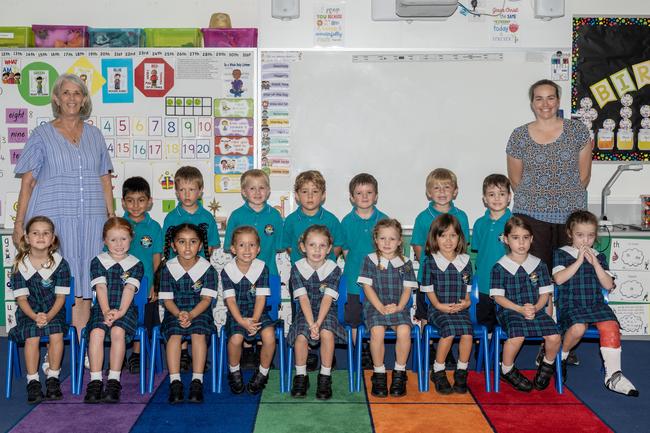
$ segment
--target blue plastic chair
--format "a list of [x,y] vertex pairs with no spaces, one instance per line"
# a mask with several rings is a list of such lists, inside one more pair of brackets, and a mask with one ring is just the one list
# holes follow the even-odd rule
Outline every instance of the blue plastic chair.
[[[272,287],[270,296],[267,297],[267,307],[270,307],[269,314],[272,320],[276,320],[275,331],[275,336],[278,348],[280,384],[280,393],[286,392],[284,385],[285,365],[285,354],[284,321],[278,319],[278,313],[281,300],[281,291],[280,287]],[[217,380],[217,393],[221,393],[224,373],[227,373],[228,365],[226,358],[228,335],[223,325],[218,336],[219,340],[218,365],[219,365]],[[258,334],[256,341],[261,338]]]
[[[471,306],[470,307],[470,317],[473,327],[473,335],[475,339],[479,339],[479,349],[480,353],[477,358],[476,371],[479,372],[484,368],[485,382],[485,388],[486,392],[491,392],[489,365],[489,350],[488,331],[487,327],[478,323],[476,315],[476,309],[479,299],[478,278],[474,277],[472,283],[472,289],[470,293]],[[430,357],[428,347],[430,339],[439,339],[440,335],[437,328],[431,324],[427,324],[424,329],[422,348],[424,360],[423,373],[420,377],[420,391],[429,392],[429,381]],[[425,296],[427,303],[429,303],[429,297]]]
[[[418,376],[418,387],[421,391],[420,377],[422,373],[421,340],[420,325],[413,325],[411,331],[412,344],[411,353],[411,369],[416,372]],[[357,329],[357,340],[355,348],[355,361],[356,381],[355,391],[360,392],[363,373],[361,365],[362,355],[362,349],[363,339],[370,339],[370,332],[366,327],[364,322]],[[387,328],[385,331],[385,340],[395,341],[397,337],[395,330]],[[364,290],[360,290],[360,302],[363,303],[365,299]],[[406,308],[408,309],[412,304],[413,293]]]
[[[148,301],[149,288],[147,276],[141,280],[139,291],[135,295],[133,300],[138,312],[138,319],[136,331],[133,341],[139,341],[141,349],[140,352],[140,369],[139,378],[140,380],[139,387],[140,395],[145,393],[146,352],[149,345],[147,333],[144,323],[145,306]],[[85,327],[81,333],[77,377],[77,383],[76,394],[80,394],[83,383],[85,357],[87,349],[89,335]],[[93,297],[95,293],[93,290]]]
[[[337,317],[340,323],[344,328],[346,332],[347,346],[348,382],[349,392],[354,392],[354,374],[353,353],[354,347],[352,337],[352,327],[346,323],[344,318],[345,314],[345,305],[347,302],[347,287],[345,279],[342,277],[339,282],[338,291],[339,296],[336,302],[337,308]],[[294,351],[293,346],[288,347],[286,384],[285,388],[287,392],[290,390],[292,377]],[[298,301],[294,301],[293,306],[295,308],[300,308],[300,305]]]
[[[66,296],[65,308],[66,314],[66,319],[69,325],[69,330],[64,336],[64,345],[67,341],[70,346],[70,366],[71,388],[71,393],[75,394],[77,383],[76,367],[77,357],[77,332],[75,327],[71,325],[72,321],[72,308],[75,302],[74,289],[74,278],[71,278],[70,287],[70,294]],[[7,361],[6,380],[5,395],[6,399],[10,399],[12,392],[12,384],[13,376],[21,377],[22,375],[18,350],[18,343],[8,337]],[[49,342],[49,337],[41,337],[40,344],[45,344]]]

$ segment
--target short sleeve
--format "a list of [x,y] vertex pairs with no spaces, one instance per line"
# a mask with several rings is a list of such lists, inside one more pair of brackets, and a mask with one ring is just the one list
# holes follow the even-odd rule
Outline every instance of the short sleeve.
[[460,210],[459,211],[457,217],[461,226],[462,231],[465,238],[466,245],[470,240],[469,224],[467,215],[464,211]]
[[162,269],[161,273],[159,289],[159,299],[164,300],[174,300],[173,284],[174,280],[169,270],[165,264]]
[[208,246],[211,247],[217,248],[221,246],[217,226],[214,220],[210,214],[210,218],[208,224]]
[[582,122],[576,121],[571,121],[572,125],[573,125],[575,137],[574,142],[578,148],[578,151],[582,150],[591,140],[591,136],[588,129]]
[[38,128],[30,135],[30,136],[16,164],[15,171],[16,174],[23,174],[31,171],[34,178],[37,179],[44,162],[44,150],[45,144],[42,136]]
[[616,277],[614,273],[609,270],[609,265],[607,259],[603,253],[600,253],[597,255],[597,259],[601,266],[606,272],[609,275],[613,278],[615,278]]
[[[283,245],[284,229],[284,222],[282,218],[278,212],[277,225],[277,231],[274,235],[274,245],[275,253],[284,249]],[[276,255],[273,255],[274,260]]]
[[432,267],[432,259],[430,255],[426,255],[424,260],[422,264],[422,279],[420,289],[420,291],[425,292],[430,292],[434,291],[434,279],[435,281],[434,273]]
[[413,289],[417,289],[418,285],[417,279],[414,271],[412,262],[408,259],[405,264],[402,266],[403,270],[403,286],[409,288]]
[[291,269],[290,278],[290,282],[293,293],[293,298],[296,299],[302,295],[307,295],[307,291],[305,287],[299,271],[294,265]]
[[94,291],[96,285],[101,284],[107,285],[106,270],[97,257],[95,257],[91,262],[90,276],[91,280],[91,286]]
[[56,272],[55,279],[55,294],[69,295],[71,287],[71,274],[69,266],[67,262],[64,258],[60,263]]
[[342,247],[345,242],[345,238],[343,232],[341,223],[335,215],[331,214],[331,221],[329,227],[332,233],[333,241],[333,247]]
[[374,286],[374,279],[376,272],[376,265],[372,262],[368,256],[365,256],[363,264],[356,283]]
[[331,273],[327,276],[323,282],[327,287],[324,294],[331,296],[335,301],[338,300],[339,293],[338,292],[338,287],[341,275],[341,271],[339,267],[340,266],[336,266]]
[[163,254],[164,242],[161,226],[156,222],[155,224],[155,228],[153,231],[153,254]]
[[225,270],[226,269],[222,269],[220,273],[221,277],[221,281],[223,290],[223,299],[234,297],[236,297],[236,293],[235,286]]
[[511,134],[508,141],[506,149],[506,154],[511,157],[520,160],[524,158],[524,152],[522,140],[522,128],[527,128],[527,124],[523,126],[515,129]]
[[541,262],[540,263],[537,268],[538,276],[539,294],[551,293],[552,295],[554,287],[549,274],[548,268],[545,263]]
[[130,274],[126,281],[126,283],[134,286],[136,290],[134,291],[137,293],[140,287],[140,283],[144,275],[144,266],[142,262],[138,261],[139,262],[129,270]]
[[490,297],[501,296],[505,296],[505,271],[503,267],[497,263],[492,269],[490,277]]
[[291,231],[292,225],[290,216],[284,221],[280,245],[280,249],[286,249],[292,247],[291,241],[293,237],[291,236],[292,230]]
[[474,223],[474,224],[471,237],[471,250],[475,252],[479,252],[479,241],[481,237],[481,226],[480,219]]
[[216,299],[218,295],[217,288],[218,290],[218,275],[215,269],[210,265],[202,277],[203,281],[203,287],[200,293],[201,296],[207,296]]
[[416,219],[414,225],[411,242],[411,246],[425,246],[426,242],[427,233],[429,228],[428,228],[423,220],[427,217],[420,214]]
[[225,233],[224,238],[223,248],[225,252],[229,252],[231,244],[232,233],[238,226],[237,215],[234,211],[228,219]]
[[559,272],[565,269],[569,264],[567,258],[567,254],[564,254],[561,249],[556,249],[553,253],[553,261],[552,276]]
[[97,129],[97,134],[99,138],[100,147],[99,170],[100,170],[99,175],[102,176],[108,174],[114,170],[112,163],[105,140],[101,132]]
[[270,296],[269,268],[265,265],[260,275],[255,283],[256,289],[256,296]]
[[28,284],[20,272],[17,270],[11,274],[11,286],[13,293],[14,298],[21,296],[29,296],[29,291]]

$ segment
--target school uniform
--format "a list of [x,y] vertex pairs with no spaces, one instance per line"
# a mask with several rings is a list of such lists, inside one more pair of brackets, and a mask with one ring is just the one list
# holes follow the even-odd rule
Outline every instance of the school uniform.
[[231,246],[232,235],[236,228],[243,226],[253,226],[257,231],[260,238],[260,251],[258,258],[268,266],[269,275],[277,277],[279,275],[276,263],[276,254],[281,248],[283,228],[283,221],[279,211],[266,203],[263,208],[259,211],[254,210],[246,201],[242,206],[232,212],[229,218],[224,239],[224,251],[229,251]]
[[[53,253],[54,262],[51,267],[36,270],[27,255],[18,266],[18,270],[11,275],[11,286],[14,298],[25,295],[30,306],[35,313],[46,313],[51,310],[56,300],[57,295],[69,295],[71,277],[69,265],[58,252]],[[9,338],[20,343],[24,342],[27,338],[48,336],[52,334],[66,333],[68,329],[65,307],[64,305],[57,314],[43,327],[39,328],[34,320],[30,319],[19,307],[16,312],[16,326],[9,331]]]
[[[119,309],[125,284],[130,284],[134,286],[137,294],[144,271],[143,264],[134,255],[128,255],[117,263],[108,253],[104,252],[100,254],[91,261],[91,286],[95,291],[98,284],[106,284],[109,309]],[[138,315],[136,306],[132,302],[124,316],[117,320],[112,325],[124,328],[126,342],[129,343],[134,337],[137,327],[137,319]],[[106,339],[110,340],[110,328],[104,323],[104,316],[98,301],[91,307],[90,318],[87,326],[88,334],[95,328],[103,329],[106,333]]]
[[[185,270],[176,257],[167,261],[161,272],[159,297],[160,301],[173,300],[180,311],[190,311],[201,301],[202,295],[217,299],[218,276],[216,271],[205,258],[200,257],[190,270]],[[161,326],[161,333],[167,339],[173,335],[189,336],[193,334],[210,335],[215,329],[211,308],[208,308],[192,320],[190,327],[182,328],[179,323],[178,318],[174,316],[166,309]]]
[[483,216],[477,219],[473,227],[471,239],[471,249],[477,253],[476,260],[476,272],[478,280],[479,296],[479,301],[476,308],[477,321],[492,330],[497,323],[494,301],[490,297],[490,282],[491,270],[500,258],[506,254],[506,249],[503,241],[505,224],[511,218],[512,214],[510,210],[506,208],[504,215],[494,221],[491,217],[489,208]]
[[[173,210],[167,214],[164,221],[162,233],[165,238],[168,232],[171,227],[183,224],[193,224],[204,230],[207,236],[208,247],[218,248],[221,244],[219,238],[218,229],[213,215],[208,211],[199,203],[198,209],[193,214],[186,211],[179,202]],[[177,256],[174,251],[170,249],[171,257]],[[201,249],[199,253],[203,257],[205,252]]]
[[[294,289],[293,294],[294,300],[298,301],[300,296],[307,294],[314,320],[317,320],[324,295],[330,296],[333,300],[326,316],[320,328],[322,330],[330,330],[334,335],[336,343],[345,343],[347,337],[344,329],[337,319],[337,312],[338,286],[341,275],[340,268],[331,260],[327,260],[318,270],[314,270],[305,258],[298,260],[291,268],[291,283]],[[309,327],[300,304],[296,302],[295,307],[297,311],[286,338],[288,345],[293,346],[298,336],[302,335],[306,337],[310,345],[316,345],[319,341],[311,339]]]
[[[242,317],[253,317],[256,300],[258,296],[268,297],[271,293],[269,286],[269,272],[268,268],[263,261],[256,258],[251,264],[246,274],[242,273],[236,265],[236,259],[233,259],[225,265],[221,272],[224,302],[229,298],[234,298],[238,307]],[[246,339],[253,340],[255,336],[249,337],[248,331],[239,325],[228,310],[227,318],[225,326],[226,332],[229,337],[235,334],[242,334]],[[261,329],[276,325],[269,315],[269,306],[266,306],[258,321],[261,323]]]
[[[423,275],[420,290],[425,293],[434,292],[439,302],[446,304],[455,304],[463,301],[472,288],[471,284],[472,278],[472,267],[469,256],[465,254],[460,254],[451,262],[439,253],[426,256],[423,265]],[[432,305],[428,306],[428,320],[437,327],[441,337],[472,335],[473,329],[468,308],[454,314],[441,312]]]
[[162,230],[159,223],[152,218],[148,212],[144,213],[144,218],[141,222],[136,222],[132,220],[128,212],[124,212],[124,218],[132,225],[134,232],[134,236],[129,249],[129,253],[137,258],[142,262],[144,269],[144,276],[148,278],[149,287],[144,288],[148,291],[153,284],[154,279],[153,276],[154,272],[153,267],[153,255],[163,253],[163,241]]
[[[559,319],[558,325],[563,332],[575,324],[593,323],[607,321],[617,321],[616,316],[612,310],[604,301],[600,284],[593,265],[585,260],[571,279],[558,286],[558,296],[557,303]],[[553,274],[558,272],[573,264],[578,256],[578,249],[572,246],[566,246],[554,251],[554,262]],[[612,276],[614,275],[609,271],[607,261],[604,254],[592,249],[593,253],[604,270]]]
[[[370,285],[377,295],[381,303],[385,305],[393,303],[398,305],[405,289],[410,291],[418,286],[412,264],[410,260],[405,261],[398,256],[389,260],[383,257],[379,258],[376,253],[370,253],[364,260],[363,266],[357,281],[361,284]],[[408,307],[402,311],[387,315],[380,313],[370,302],[366,296],[363,305],[364,320],[368,329],[377,326],[395,326],[403,324],[411,325],[411,321]]]
[[[490,296],[504,296],[511,301],[520,306],[529,303],[535,305],[542,294],[553,292],[553,286],[546,265],[538,258],[529,254],[526,260],[521,265],[515,262],[507,256],[503,256],[492,269]],[[506,332],[509,338],[518,337],[537,337],[558,334],[558,329],[552,318],[545,312],[543,308],[537,311],[533,320],[525,319],[523,315],[509,309],[501,308],[497,313],[499,322]]]
[[[292,265],[302,259],[303,255],[298,245],[300,238],[306,229],[313,225],[323,225],[328,228],[333,238],[333,247],[342,247],[344,243],[343,235],[340,222],[336,216],[322,207],[312,216],[307,215],[303,212],[302,207],[300,207],[286,217],[284,225],[282,240],[282,249],[291,248],[291,252],[290,257]],[[336,259],[332,250],[328,258],[332,260]]]

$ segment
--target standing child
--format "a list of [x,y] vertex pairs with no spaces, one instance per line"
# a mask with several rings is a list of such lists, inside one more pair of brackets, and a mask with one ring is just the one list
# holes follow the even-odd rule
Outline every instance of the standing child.
[[[548,385],[556,370],[555,358],[560,347],[561,339],[556,325],[552,318],[544,311],[549,295],[554,290],[546,265],[538,258],[529,254],[533,236],[531,226],[521,218],[514,216],[506,224],[504,230],[505,241],[509,252],[499,260],[492,269],[490,294],[501,308],[497,315],[499,322],[508,336],[503,348],[501,371],[501,377],[519,391],[530,392],[534,386],[537,390],[544,390]],[[524,341],[524,337],[543,337],[546,349],[546,353],[542,360],[532,383],[514,366],[514,360]]]
[[[148,291],[151,302],[157,301],[157,294],[153,291],[154,274],[160,264],[162,249],[162,233],[160,225],[149,215],[148,210],[152,205],[151,191],[148,183],[143,177],[132,177],[125,180],[122,187],[122,205],[125,210],[124,217],[131,225],[134,231],[134,237],[129,252],[142,262],[144,270],[144,275],[147,279],[149,286],[141,288]],[[140,370],[139,356],[140,352],[140,342],[133,342],[133,350],[127,363],[130,373],[137,374]]]
[[[59,378],[61,361],[63,356],[63,335],[67,332],[67,328],[64,305],[66,296],[70,294],[70,270],[68,264],[57,251],[58,243],[53,222],[48,217],[37,216],[30,219],[25,228],[25,232],[20,242],[11,277],[11,285],[14,297],[19,308],[16,313],[16,326],[9,331],[9,338],[19,343],[25,342],[24,352],[27,375],[27,400],[30,405],[38,403],[44,398],[48,400],[60,400],[62,396]],[[45,397],[43,394],[38,372],[40,345],[40,337],[49,336],[49,368],[47,373]]]
[[406,395],[406,366],[411,344],[411,321],[407,307],[412,291],[417,285],[412,263],[402,255],[403,250],[401,225],[396,219],[383,219],[376,224],[373,231],[373,237],[375,252],[366,256],[358,280],[363,286],[365,296],[363,311],[366,325],[370,332],[370,348],[373,364],[372,387],[371,394],[378,397],[388,396],[387,378],[384,362],[384,335],[387,327],[393,328],[397,335],[395,364],[390,389],[390,395],[397,397]]
[[295,352],[296,375],[294,376],[291,392],[292,397],[305,397],[309,384],[306,365],[309,345],[314,346],[320,342],[321,367],[317,385],[316,398],[326,400],[332,398],[331,379],[332,360],[334,355],[335,343],[344,343],[346,339],[345,331],[338,321],[336,313],[336,302],[338,298],[338,286],[341,273],[340,268],[328,256],[332,248],[332,237],[327,227],[320,225],[312,225],[304,231],[298,246],[306,257],[295,262],[291,270],[291,283],[293,287],[293,297],[299,301],[300,306],[287,336],[287,343],[294,346]]
[[[361,313],[360,292],[361,288],[357,281],[365,257],[374,251],[372,233],[377,222],[388,217],[382,212],[376,208],[378,193],[378,183],[374,176],[366,173],[360,173],[352,178],[349,185],[350,200],[354,207],[343,219],[341,225],[345,242],[343,248],[345,259],[344,276],[347,289],[347,303],[345,307],[345,320],[352,328],[353,338],[355,342],[357,328],[362,322]],[[368,345],[364,344],[362,355],[362,363],[366,369],[373,368]]]
[[[103,238],[108,251],[100,254],[91,261],[91,285],[96,293],[96,301],[92,308],[87,328],[89,335],[88,354],[90,365],[90,378],[84,399],[84,403],[115,403],[119,402],[121,390],[120,377],[127,344],[131,342],[135,334],[137,325],[137,311],[132,302],[133,298],[139,287],[144,271],[143,264],[134,256],[129,254],[130,243],[133,238],[133,230],[129,222],[123,218],[111,217],[105,223],[103,229]],[[109,373],[105,391],[103,391],[102,372],[104,357],[104,339],[109,339],[111,343],[110,352]]]
[[170,244],[177,256],[167,261],[161,270],[159,299],[164,302],[165,312],[161,327],[161,333],[167,341],[166,350],[167,363],[170,376],[170,388],[168,400],[171,405],[184,401],[183,385],[180,379],[181,341],[183,336],[190,336],[192,345],[192,364],[193,374],[188,396],[188,401],[192,403],[203,403],[203,375],[207,353],[207,338],[214,330],[214,322],[210,308],[213,299],[217,298],[218,275],[208,260],[198,254],[202,248],[207,255],[206,233],[194,224],[180,224],[169,231],[166,235],[164,251],[164,257],[168,257]]
[[600,349],[605,368],[605,385],[609,390],[626,395],[637,397],[639,393],[634,386],[621,372],[621,348],[619,323],[613,311],[604,301],[602,289],[610,291],[615,288],[613,275],[609,272],[605,255],[593,249],[597,234],[598,222],[596,216],[587,211],[577,210],[569,216],[566,223],[568,237],[572,245],[560,248],[554,252],[553,278],[558,286],[558,315],[560,329],[565,333],[562,349],[562,376],[566,381],[566,366],[569,352],[581,339],[590,323],[594,323],[599,331],[601,348]]
[[[469,256],[465,253],[467,245],[459,221],[451,214],[441,214],[432,223],[426,246],[426,255],[423,265],[423,273],[421,291],[427,294],[430,301],[428,321],[437,327],[441,337],[438,344],[431,377],[437,392],[441,394],[448,394],[452,392],[467,393],[467,370],[473,342],[473,328],[469,314],[472,273],[472,267]],[[445,371],[445,360],[456,336],[460,336],[458,364],[455,371],[453,389],[448,380]]]
[[474,222],[471,240],[471,249],[477,253],[476,264],[479,292],[479,301],[476,307],[477,322],[488,327],[490,333],[497,323],[494,301],[490,297],[490,274],[493,267],[506,252],[503,233],[505,225],[512,215],[508,207],[511,199],[510,182],[508,178],[501,174],[491,174],[483,180],[483,203],[487,208],[484,215]]
[[259,367],[247,385],[248,392],[254,395],[260,393],[268,381],[268,376],[275,349],[274,321],[271,320],[266,307],[266,297],[272,293],[269,287],[269,270],[263,261],[256,258],[260,251],[260,240],[257,230],[251,226],[240,226],[234,230],[230,244],[230,249],[235,258],[226,264],[221,274],[225,302],[228,308],[226,327],[228,338],[228,351],[229,373],[228,378],[231,390],[235,394],[240,394],[245,389],[239,363],[241,358],[242,345],[245,340],[252,341],[258,334],[261,338],[262,344]]

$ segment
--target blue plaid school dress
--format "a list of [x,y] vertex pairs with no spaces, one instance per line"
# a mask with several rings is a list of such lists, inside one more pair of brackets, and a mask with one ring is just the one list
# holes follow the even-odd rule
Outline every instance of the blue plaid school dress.
[[[321,326],[321,330],[330,330],[334,335],[336,343],[345,343],[347,337],[344,329],[337,319],[338,286],[341,275],[341,269],[331,260],[327,260],[318,270],[314,270],[305,258],[298,260],[292,267],[290,277],[293,288],[294,301],[302,295],[308,295],[314,320],[318,317],[322,300],[325,295],[329,295],[333,300],[330,308]],[[298,335],[302,335],[306,337],[310,345],[317,345],[319,340],[312,340],[307,322],[299,303],[293,304],[297,310],[296,315],[286,338],[288,345],[293,346]]]
[[[138,291],[144,272],[144,265],[134,256],[128,255],[118,263],[108,253],[104,252],[100,254],[91,261],[91,286],[95,291],[97,284],[105,284],[107,288],[107,296],[110,309],[119,309],[125,284],[132,284]],[[124,316],[114,322],[112,326],[119,326],[125,330],[125,339],[127,344],[132,340],[136,332],[138,315],[136,306],[132,302]],[[87,329],[88,335],[95,327],[105,330],[105,340],[110,342],[110,328],[104,324],[104,316],[98,301],[92,307]]]
[[[262,260],[256,259],[252,262],[246,274],[242,273],[237,266],[235,257],[230,262],[225,265],[221,273],[224,301],[229,298],[234,298],[239,309],[241,316],[245,318],[253,316],[255,304],[257,296],[270,296],[269,279],[269,272],[268,268]],[[255,336],[249,336],[248,332],[235,321],[229,309],[225,326],[227,335],[241,334],[248,340],[254,340]],[[259,319],[261,325],[261,329],[275,325],[275,321],[271,319],[268,312],[270,307],[266,306]]]
[[[30,306],[35,313],[47,313],[53,307],[57,295],[69,295],[71,275],[68,264],[59,253],[54,252],[53,257],[55,262],[48,268],[43,268],[37,271],[32,264],[27,255],[18,266],[18,270],[11,275],[11,287],[13,291],[14,299],[25,295]],[[9,331],[9,338],[20,343],[24,342],[27,338],[48,336],[52,334],[66,333],[68,329],[65,307],[64,305],[54,318],[41,328],[37,327],[35,321],[30,318],[19,308],[16,313],[16,326]]]
[[[162,270],[160,286],[159,299],[163,301],[168,299],[174,302],[180,311],[191,311],[201,300],[204,295],[214,299],[217,298],[218,276],[216,271],[205,258],[199,256],[198,260],[190,270],[186,271],[179,262],[177,257],[169,260]],[[181,328],[178,319],[166,309],[161,327],[162,335],[167,339],[172,335],[189,336],[193,334],[210,335],[215,329],[211,308],[208,308],[193,320],[188,328]]]
[[[494,266],[491,273],[491,285],[490,296],[504,296],[519,306],[528,303],[535,305],[540,295],[553,292],[553,286],[546,265],[538,258],[529,254],[526,260],[521,265],[515,262],[507,256],[503,256]],[[500,308],[497,314],[498,321],[509,337],[537,337],[558,334],[558,329],[552,318],[542,309],[536,312],[534,320],[528,320],[522,315],[512,310]]]
[[[574,276],[558,287],[557,305],[559,317],[559,327],[564,332],[573,325],[579,323],[593,323],[612,320],[617,321],[616,316],[612,310],[604,301],[600,284],[593,266],[585,259]],[[578,250],[571,246],[566,246],[554,251],[554,262],[553,275],[571,265],[577,260]],[[603,269],[612,275],[609,271],[605,255],[592,250]]]
[[[401,257],[395,257],[389,261],[385,258],[378,259],[376,252],[365,257],[363,265],[357,281],[362,285],[368,285],[372,287],[381,302],[385,305],[393,303],[398,305],[404,290],[411,290],[418,287],[416,278],[411,261],[407,259],[406,263]],[[408,307],[402,311],[387,315],[381,313],[365,298],[363,304],[363,313],[365,324],[369,330],[375,326],[394,326],[403,324],[412,325]]]
[[[472,269],[470,258],[467,254],[459,254],[451,263],[440,254],[426,255],[424,260],[421,292],[434,292],[440,303],[453,304],[463,301],[467,295],[471,291]],[[433,323],[438,329],[441,337],[468,335],[473,335],[473,328],[469,314],[469,308],[454,314],[441,312],[432,305],[429,305],[428,314],[429,321]]]

